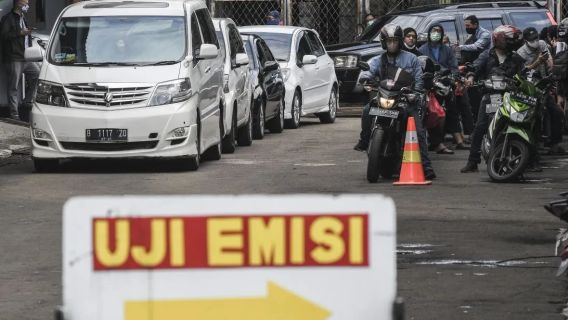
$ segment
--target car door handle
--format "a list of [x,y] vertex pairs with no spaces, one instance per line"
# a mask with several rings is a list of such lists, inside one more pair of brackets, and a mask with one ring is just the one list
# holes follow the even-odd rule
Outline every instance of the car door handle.
[[211,67],[209,66],[205,69],[205,73],[209,73],[211,71]]

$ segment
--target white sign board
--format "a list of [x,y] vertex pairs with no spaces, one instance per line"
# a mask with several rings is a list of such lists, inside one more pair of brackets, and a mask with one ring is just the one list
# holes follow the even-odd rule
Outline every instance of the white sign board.
[[218,196],[84,197],[70,199],[64,207],[63,250],[63,311],[65,319],[78,320],[271,320],[390,320],[396,292],[396,231],[395,206],[391,199],[380,196],[335,196],[303,195],[299,196]]

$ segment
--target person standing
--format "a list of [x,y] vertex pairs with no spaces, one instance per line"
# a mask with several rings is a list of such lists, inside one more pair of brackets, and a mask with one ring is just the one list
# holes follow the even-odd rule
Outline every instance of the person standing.
[[26,74],[26,79],[29,84],[26,88],[24,103],[30,105],[32,101],[33,96],[39,75],[39,67],[34,63],[25,61],[24,54],[26,48],[31,47],[32,43],[31,35],[32,31],[27,22],[25,15],[29,8],[29,0],[16,0],[13,10],[4,17],[1,24],[1,36],[2,48],[4,55],[4,61],[8,69],[8,99],[10,110],[10,117],[19,121],[20,117],[18,110],[20,100],[19,95],[22,79],[22,74]]

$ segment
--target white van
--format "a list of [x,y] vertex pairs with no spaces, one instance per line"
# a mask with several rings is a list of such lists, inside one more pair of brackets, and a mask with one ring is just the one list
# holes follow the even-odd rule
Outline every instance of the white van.
[[127,1],[107,0],[82,2],[64,9],[52,32],[45,58],[38,49],[26,50],[26,59],[35,61],[44,59],[32,113],[31,128],[34,164],[38,172],[53,170],[62,158],[114,158],[143,157],[182,158],[187,169],[196,170],[199,166],[201,156],[215,160],[220,159],[223,122],[220,115],[223,77],[223,63],[213,23],[203,1]]

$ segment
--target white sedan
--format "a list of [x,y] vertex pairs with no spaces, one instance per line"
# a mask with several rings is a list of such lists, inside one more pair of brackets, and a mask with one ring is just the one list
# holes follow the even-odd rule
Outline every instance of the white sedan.
[[333,60],[329,57],[322,44],[317,33],[313,30],[301,27],[285,26],[248,26],[239,28],[239,32],[259,35],[267,43],[275,57],[280,64],[285,83],[285,111],[286,127],[294,129],[299,127],[301,115],[316,114],[322,123],[334,123],[338,106],[338,83],[335,73]]

